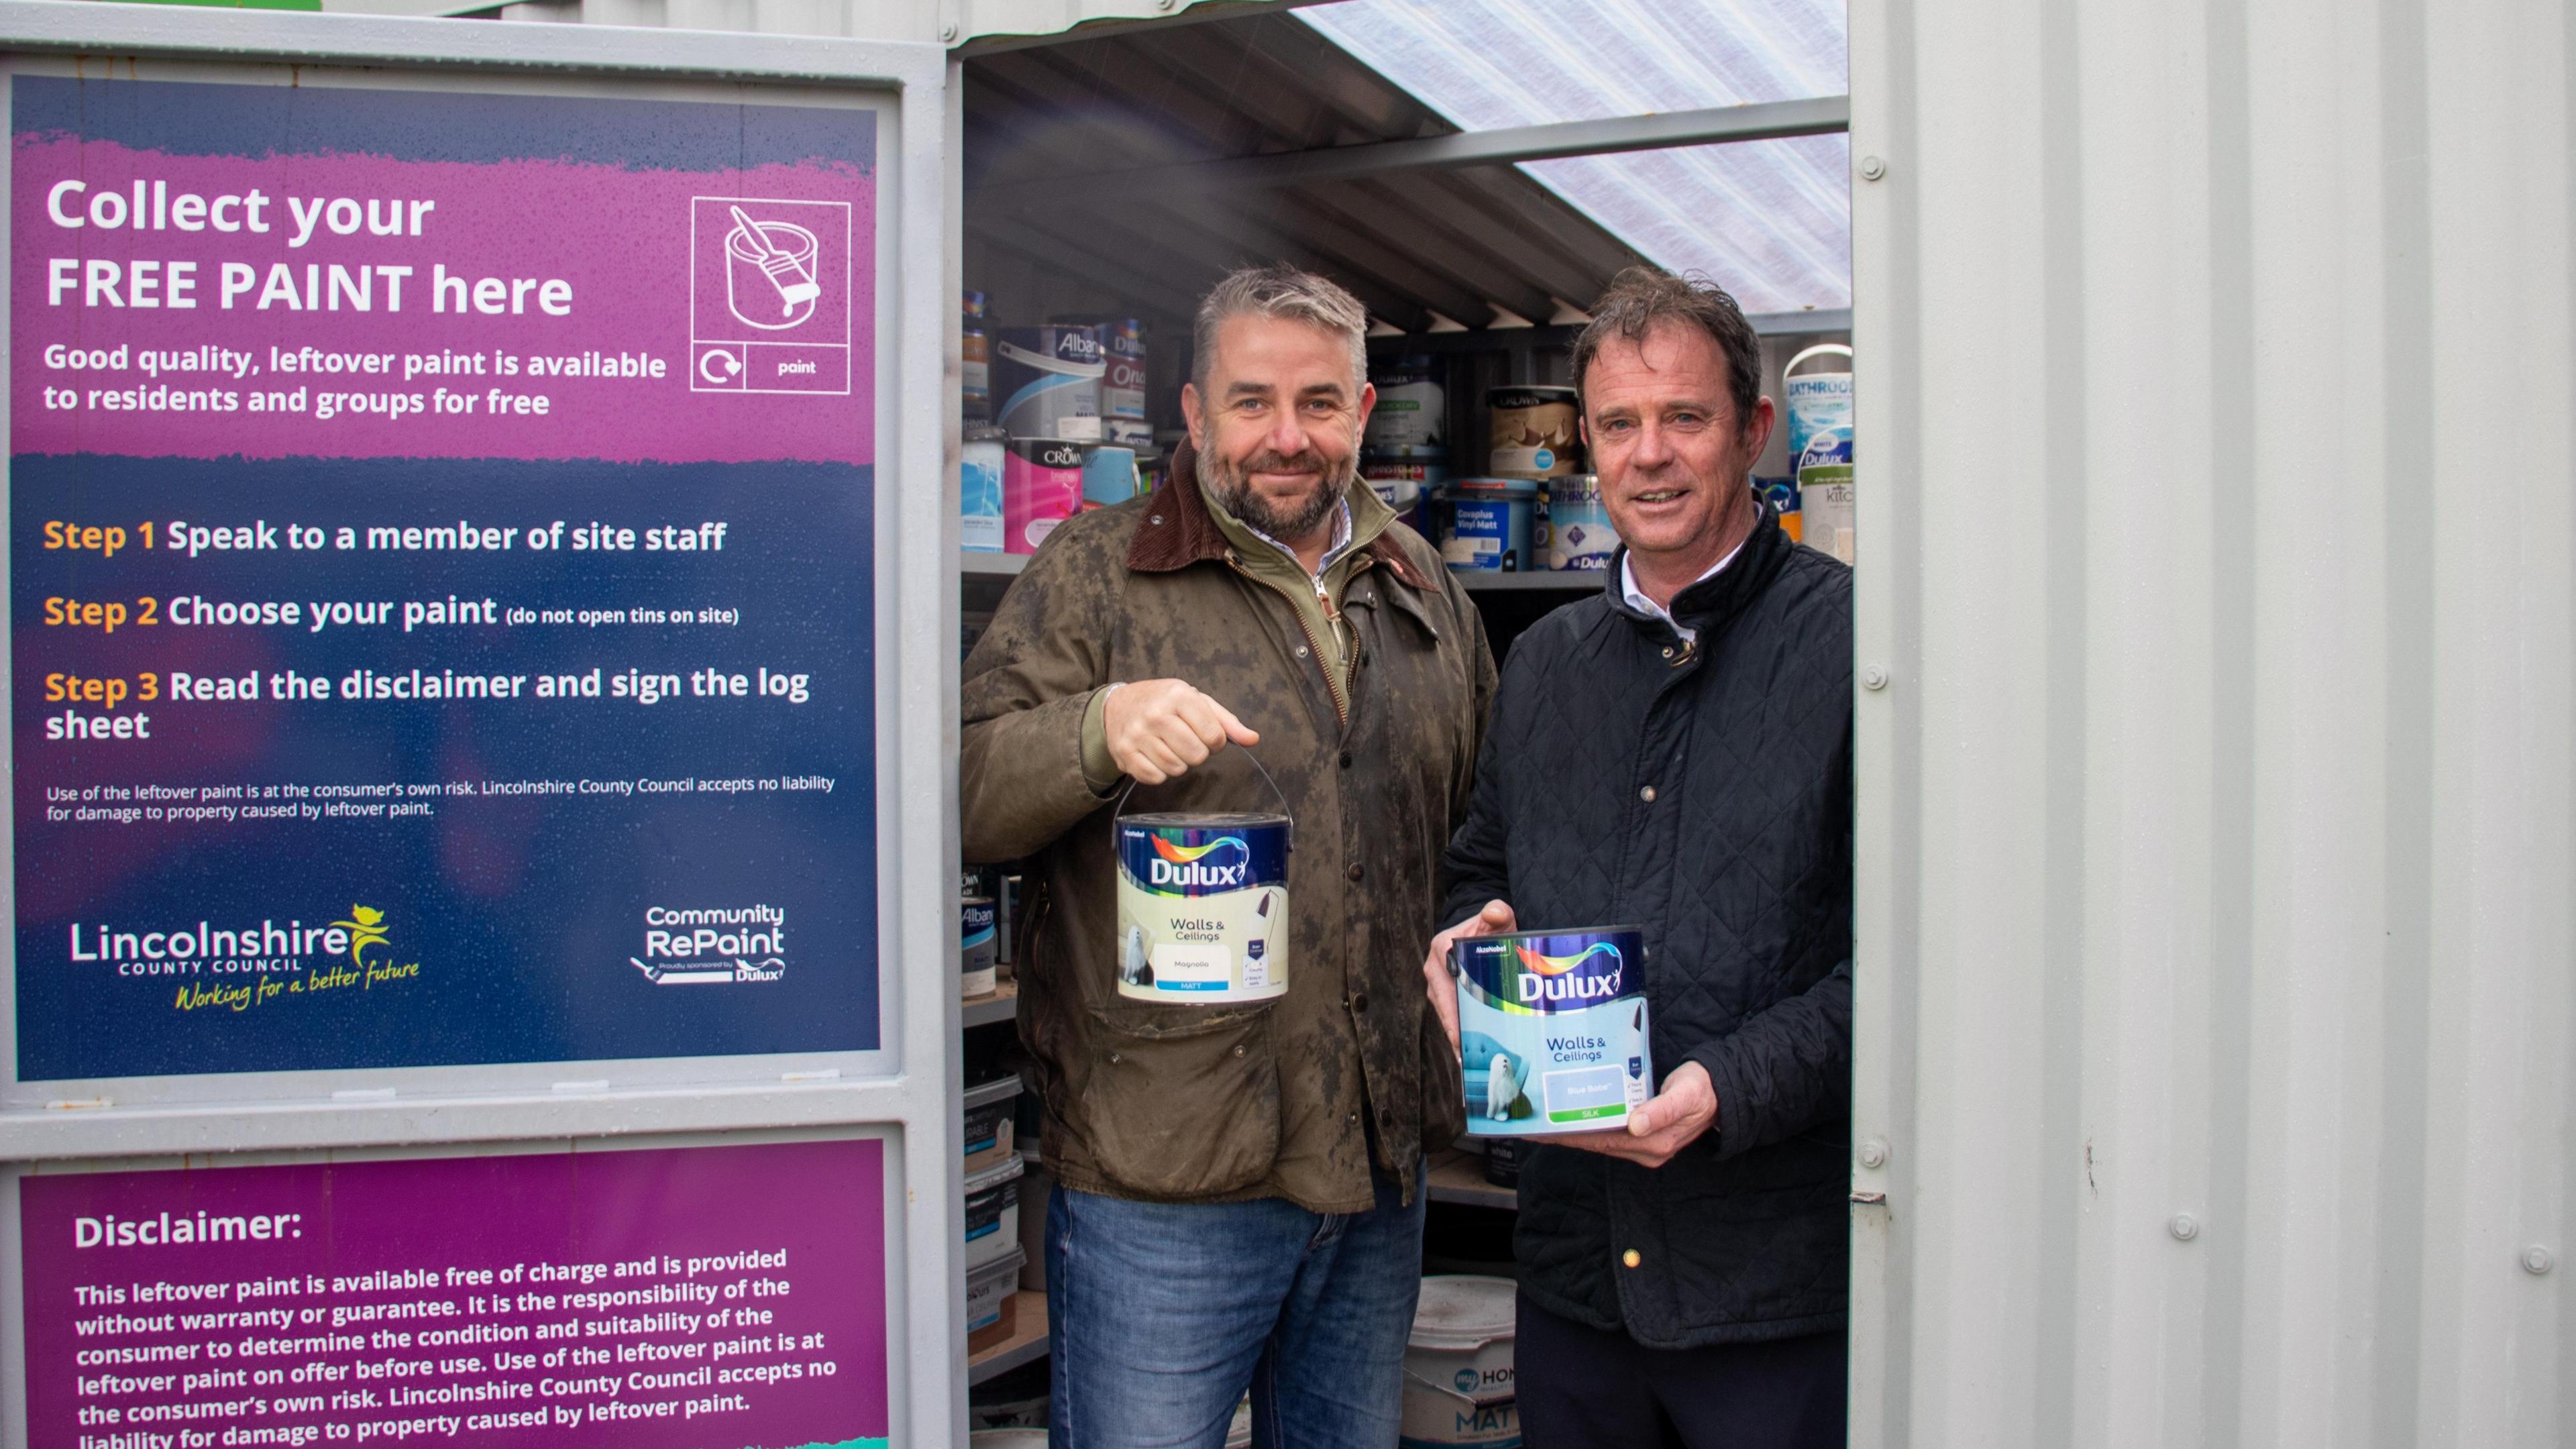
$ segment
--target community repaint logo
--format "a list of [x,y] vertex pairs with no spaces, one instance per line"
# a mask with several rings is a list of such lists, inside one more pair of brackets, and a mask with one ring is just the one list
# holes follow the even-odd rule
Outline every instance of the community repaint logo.
[[1150,837],[1156,859],[1150,860],[1147,884],[1154,887],[1191,888],[1237,888],[1244,884],[1250,861],[1250,846],[1241,837],[1225,836],[1198,846],[1181,845],[1160,834]]

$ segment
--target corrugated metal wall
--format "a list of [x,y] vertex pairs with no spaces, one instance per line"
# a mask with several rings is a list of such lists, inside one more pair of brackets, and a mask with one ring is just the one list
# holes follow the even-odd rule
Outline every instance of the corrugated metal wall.
[[1854,0],[1853,75],[1855,183],[1862,462],[1861,665],[1888,678],[1861,696],[1859,1131],[1857,1193],[1855,1297],[1855,1445],[2562,1446],[2576,1442],[2576,1251],[2568,1191],[2576,1113],[2576,780],[2576,447],[2576,190],[2576,23],[2565,0]]

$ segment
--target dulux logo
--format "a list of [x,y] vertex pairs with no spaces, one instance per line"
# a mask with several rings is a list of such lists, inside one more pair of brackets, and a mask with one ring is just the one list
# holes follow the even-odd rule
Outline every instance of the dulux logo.
[[[1201,846],[1181,846],[1158,834],[1150,839],[1157,857],[1149,863],[1148,885],[1159,887],[1240,887],[1246,882],[1250,860],[1249,845],[1239,837],[1225,836]],[[1230,848],[1233,853],[1233,863],[1208,859],[1213,853]]]
[[[1517,980],[1517,992],[1520,1003],[1606,1000],[1619,995],[1625,962],[1617,947],[1607,942],[1596,942],[1577,954],[1562,957],[1543,955],[1524,946],[1514,946],[1524,970]],[[1587,964],[1606,956],[1606,965]]]

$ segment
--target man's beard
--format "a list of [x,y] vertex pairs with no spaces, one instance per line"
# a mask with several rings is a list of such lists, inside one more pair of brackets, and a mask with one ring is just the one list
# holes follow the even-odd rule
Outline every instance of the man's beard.
[[[1268,537],[1285,542],[1309,537],[1332,514],[1357,476],[1356,459],[1347,459],[1337,467],[1312,454],[1294,462],[1266,450],[1253,455],[1241,469],[1229,468],[1212,449],[1197,455],[1197,473],[1201,488],[1227,512]],[[1252,487],[1252,473],[1285,473],[1311,470],[1317,481],[1312,491],[1283,508],[1260,494]]]

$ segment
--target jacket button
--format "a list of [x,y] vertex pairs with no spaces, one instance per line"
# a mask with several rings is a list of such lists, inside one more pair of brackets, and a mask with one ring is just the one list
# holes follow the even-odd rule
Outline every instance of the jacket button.
[[1353,1112],[1348,1115],[1347,1120],[1347,1125],[1357,1126],[1360,1122],[1360,1113]]
[[1657,797],[1656,788],[1650,785],[1640,790],[1640,800],[1651,804]]
[[1153,515],[1150,519],[1150,523],[1156,526],[1160,526],[1164,521],[1162,515]]
[[1109,1056],[1108,1060],[1110,1064],[1115,1065],[1121,1063],[1121,1055],[1116,1052],[1112,1052]]
[[1641,1265],[1642,1259],[1641,1255],[1636,1249],[1629,1249],[1622,1254],[1621,1260],[1623,1265],[1631,1269],[1637,1268]]
[[1242,1058],[1246,1056],[1246,1048],[1238,1044],[1233,1049],[1233,1055],[1237,1058]]
[[1347,769],[1352,767],[1354,763],[1354,755],[1348,751],[1344,751],[1339,754],[1338,761],[1341,768]]
[[1303,659],[1309,657],[1309,650],[1305,645],[1300,645],[1295,650],[1296,657]]
[[1673,656],[1674,650],[1668,646],[1661,650],[1661,656],[1668,659]]
[[1359,882],[1363,877],[1363,867],[1360,863],[1354,862],[1348,866],[1346,873],[1348,879],[1353,882]]

